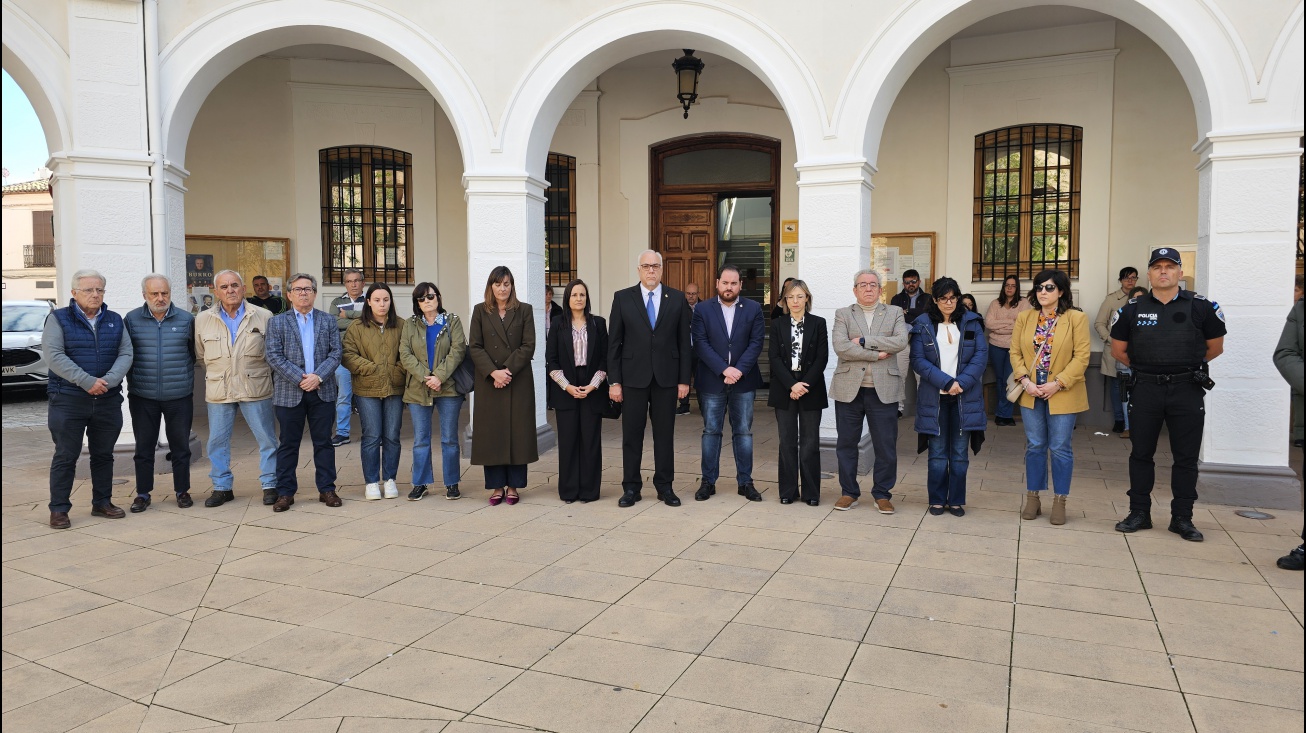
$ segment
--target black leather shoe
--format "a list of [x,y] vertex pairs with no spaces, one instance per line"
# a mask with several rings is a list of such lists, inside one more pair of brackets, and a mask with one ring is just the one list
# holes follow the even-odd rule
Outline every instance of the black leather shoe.
[[1192,522],[1191,518],[1186,518],[1172,517],[1168,530],[1179,535],[1185,540],[1193,542],[1202,542],[1204,538],[1203,534],[1196,528]]
[[778,502],[783,505],[789,505],[793,504],[793,499],[788,497],[781,497]]
[[179,508],[190,508],[193,504],[193,500],[188,492],[183,492],[176,495],[176,503]]
[[277,501],[272,506],[274,512],[282,512],[287,511],[294,502],[294,497],[290,495],[284,495],[278,497]]
[[739,487],[738,494],[746,498],[751,501],[761,501],[764,499],[761,495],[755,488],[753,484],[749,483]]
[[269,506],[273,505],[276,501],[278,497],[277,489],[273,488],[264,488],[262,491],[262,503]]
[[642,496],[639,492],[625,491],[618,501],[618,507],[627,508],[632,506],[637,502],[642,500]]
[[708,499],[716,493],[714,484],[707,482],[705,479],[700,481],[700,486],[695,493],[694,497],[696,501],[704,501]]
[[1112,429],[1112,433],[1121,433],[1125,430],[1124,420],[1118,420],[1114,422]]
[[222,491],[214,490],[204,502],[204,506],[210,508],[218,507],[225,503],[234,500],[234,491]]
[[126,513],[120,508],[111,503],[107,503],[102,505],[93,505],[91,512],[92,516],[98,516],[113,519],[119,519],[125,517]]
[[1153,524],[1150,516],[1150,512],[1143,510],[1135,510],[1130,512],[1128,516],[1115,525],[1115,530],[1124,533],[1132,533],[1140,530],[1153,528]]
[[668,489],[663,492],[659,492],[658,498],[667,505],[673,507],[677,507],[681,506],[681,501],[672,489]]
[[819,499],[813,498],[814,499],[809,499],[805,502],[810,506],[814,507],[819,506]]
[[1287,555],[1280,558],[1276,561],[1276,566],[1284,570],[1299,571],[1303,571],[1304,565],[1306,565],[1306,548],[1300,545]]
[[151,499],[149,497],[141,496],[136,496],[130,507],[130,511],[133,513],[140,513],[145,511],[151,503]]

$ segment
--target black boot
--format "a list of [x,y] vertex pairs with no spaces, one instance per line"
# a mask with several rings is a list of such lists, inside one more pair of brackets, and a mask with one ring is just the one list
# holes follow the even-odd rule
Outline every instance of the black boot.
[[1279,568],[1294,571],[1302,571],[1306,560],[1306,547],[1300,545],[1287,555],[1278,559],[1276,564]]
[[1144,529],[1153,529],[1153,524],[1148,510],[1132,510],[1126,518],[1115,525],[1115,530],[1124,533],[1132,533]]
[[234,499],[234,491],[224,491],[214,490],[208,498],[204,501],[204,506],[211,508],[219,506]]
[[1172,517],[1168,530],[1179,535],[1185,540],[1195,542],[1201,542],[1205,539],[1202,534],[1193,524],[1191,518]]

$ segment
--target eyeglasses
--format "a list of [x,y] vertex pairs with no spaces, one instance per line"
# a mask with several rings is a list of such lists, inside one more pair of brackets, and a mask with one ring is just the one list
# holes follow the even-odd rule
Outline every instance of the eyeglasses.
[[294,287],[290,288],[290,292],[297,294],[304,294],[311,293],[315,292],[315,288],[309,287]]
[[438,296],[434,293],[428,293],[422,296],[417,296],[417,300],[422,301],[432,301],[436,300]]
[[905,280],[903,281],[904,285],[914,285],[918,284],[919,281],[914,279],[909,279],[911,280]]
[[1035,292],[1043,292],[1050,293],[1055,292],[1060,289],[1054,284],[1052,283],[1046,283],[1039,286],[1035,286],[1034,289]]
[[639,269],[649,272],[659,271],[663,266],[660,264],[640,264]]
[[77,289],[77,292],[79,292],[90,295],[102,295],[106,293],[106,288],[83,288],[81,289]]
[[953,304],[957,302],[958,299],[955,295],[950,297],[941,297],[935,299],[936,303],[945,304]]
[[856,288],[865,289],[875,289],[880,287],[879,283],[869,282],[860,282],[855,285]]

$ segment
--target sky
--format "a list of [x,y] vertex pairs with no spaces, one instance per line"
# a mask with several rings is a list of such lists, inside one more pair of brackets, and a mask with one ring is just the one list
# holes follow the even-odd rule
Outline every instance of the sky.
[[5,184],[16,183],[35,179],[37,170],[47,162],[49,153],[40,123],[27,97],[6,70],[3,74],[2,96],[0,100],[0,143],[3,166],[9,173],[9,177],[3,180]]

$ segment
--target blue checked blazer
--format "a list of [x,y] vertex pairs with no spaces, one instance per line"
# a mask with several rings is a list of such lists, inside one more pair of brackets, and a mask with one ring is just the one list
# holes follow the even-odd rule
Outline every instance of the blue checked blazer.
[[[266,343],[266,359],[274,374],[273,405],[283,407],[293,407],[299,404],[304,393],[298,386],[305,373],[303,351],[295,311],[291,309],[269,319]],[[335,372],[341,361],[342,343],[336,318],[315,308],[312,312],[314,324],[314,337],[315,373],[323,380],[317,391],[323,401],[334,403],[337,395]]]

